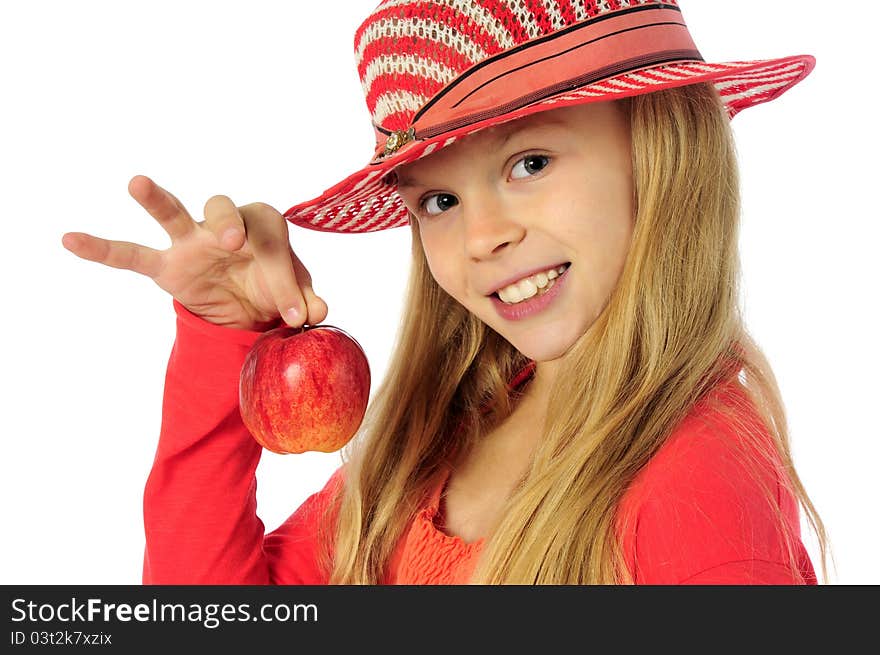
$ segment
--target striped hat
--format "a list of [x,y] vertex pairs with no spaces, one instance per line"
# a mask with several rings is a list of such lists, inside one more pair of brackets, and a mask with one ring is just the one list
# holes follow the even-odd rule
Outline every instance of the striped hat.
[[368,164],[312,200],[290,207],[283,216],[296,225],[313,230],[347,233],[369,232],[408,225],[409,213],[397,193],[396,176],[388,174],[397,166],[424,157],[475,131],[547,109],[642,94],[666,88],[711,81],[717,89],[730,119],[742,109],[776,98],[808,75],[816,64],[813,55],[800,55],[764,60],[706,63],[694,44],[676,0],[384,0],[357,30],[354,41],[356,63],[376,135],[376,150]]

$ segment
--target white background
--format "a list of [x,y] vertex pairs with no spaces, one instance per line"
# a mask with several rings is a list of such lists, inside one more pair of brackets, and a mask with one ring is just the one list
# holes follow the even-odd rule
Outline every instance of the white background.
[[[61,245],[62,234],[72,230],[164,248],[171,243],[163,230],[126,192],[130,178],[144,173],[177,195],[199,221],[207,198],[225,193],[239,205],[262,200],[281,210],[313,197],[365,163],[372,153],[373,136],[352,57],[353,32],[377,2],[373,0],[342,2],[51,2],[3,3],[0,19],[0,188],[3,202],[3,397],[0,575],[2,584],[139,584],[143,550],[142,495],[158,437],[164,376],[176,325],[170,297],[144,276],[79,259]],[[871,29],[880,19],[877,3],[862,1],[829,12],[827,3],[786,0],[725,3],[680,1],[694,39],[707,62],[756,59],[806,53],[817,56],[816,70],[778,100],[746,110],[733,120],[742,166],[744,299],[749,327],[771,360],[786,402],[797,470],[829,530],[838,568],[831,570],[833,584],[879,584],[876,462],[880,453],[877,407],[878,141]],[[407,278],[410,241],[407,228],[363,235],[325,234],[290,226],[291,240],[329,306],[327,321],[351,332],[365,346],[376,382],[384,376]],[[270,531],[325,481],[340,460],[337,454],[278,455],[265,451],[258,472],[258,512]],[[818,571],[819,559],[808,529],[804,538]]]

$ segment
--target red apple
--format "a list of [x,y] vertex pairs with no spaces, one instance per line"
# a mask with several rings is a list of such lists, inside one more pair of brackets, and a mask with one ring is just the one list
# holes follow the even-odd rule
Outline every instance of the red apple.
[[364,417],[369,397],[371,380],[368,359],[356,340],[344,331],[331,325],[317,325],[298,328],[283,326],[267,331],[256,340],[246,357],[240,373],[239,396],[241,418],[257,442],[268,450],[283,454],[311,451],[332,452],[339,450],[354,436]]

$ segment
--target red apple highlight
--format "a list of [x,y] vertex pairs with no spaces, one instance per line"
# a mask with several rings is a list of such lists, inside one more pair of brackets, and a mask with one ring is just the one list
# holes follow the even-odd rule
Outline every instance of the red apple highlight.
[[368,359],[356,340],[344,331],[331,325],[316,325],[299,328],[284,326],[267,331],[256,340],[246,357],[240,373],[239,396],[241,416],[245,425],[254,437],[264,448],[280,454],[299,453],[308,451],[333,452],[342,448],[356,433],[363,419],[369,398],[371,380]]

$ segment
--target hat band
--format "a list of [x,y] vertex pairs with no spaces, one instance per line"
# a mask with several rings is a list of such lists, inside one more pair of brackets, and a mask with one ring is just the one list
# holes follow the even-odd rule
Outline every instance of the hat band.
[[[661,64],[690,61],[704,61],[692,39],[678,7],[671,4],[633,7],[595,18],[531,41],[487,59],[467,70],[441,90],[415,114],[410,124],[415,131],[415,141],[431,138],[474,123],[507,113],[557,94],[612,77]],[[390,131],[375,125],[378,143],[384,144]],[[377,149],[375,160],[384,158],[383,145]]]

